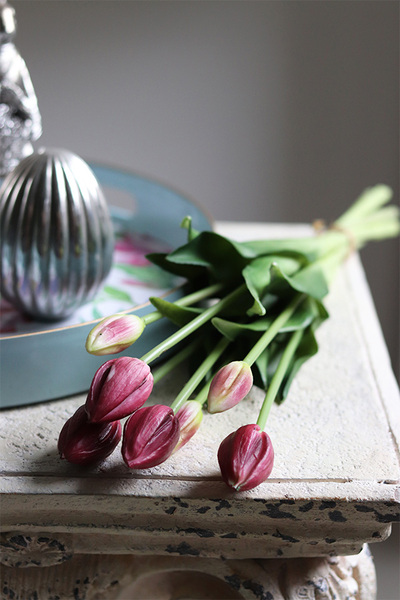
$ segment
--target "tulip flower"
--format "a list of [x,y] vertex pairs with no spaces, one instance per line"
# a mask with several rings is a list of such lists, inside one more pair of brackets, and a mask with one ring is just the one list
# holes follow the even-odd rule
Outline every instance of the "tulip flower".
[[142,469],[155,466],[165,461],[172,453],[179,439],[179,422],[172,409],[165,405],[152,405],[154,406],[144,407],[139,409],[126,421],[123,434],[122,451],[123,458],[127,466],[132,469]]
[[214,377],[211,383],[208,398],[208,411],[211,413],[217,413],[222,412],[231,408],[237,404],[248,394],[252,387],[253,383],[253,378],[250,365],[242,361],[233,361],[220,369]]
[[60,433],[58,443],[58,448],[61,459],[66,459],[70,463],[85,465],[99,463],[112,453],[120,441],[122,433],[122,427],[120,421],[115,421],[111,423],[90,423],[84,406],[80,406],[77,410],[74,415],[67,420]]
[[120,357],[106,362],[95,372],[86,401],[85,407],[91,422],[108,422],[126,417],[142,406],[148,398],[153,388],[153,377],[149,366],[140,359],[131,357]]
[[87,351],[91,354],[100,356],[101,355],[115,354],[121,352],[133,344],[141,335],[145,327],[145,323],[143,319],[136,315],[132,314],[116,314],[102,320],[92,329],[88,335],[85,346]]
[[268,478],[273,468],[274,453],[272,444],[268,435],[256,424],[250,424],[241,427],[236,431],[227,436],[220,445],[218,452],[218,461],[220,466],[222,477],[227,485],[237,491],[244,491],[249,490],[257,486]]
[[174,449],[174,452],[178,450],[190,440],[200,427],[203,418],[202,403],[195,400],[187,400],[181,407],[176,414],[180,427],[180,434],[178,442]]

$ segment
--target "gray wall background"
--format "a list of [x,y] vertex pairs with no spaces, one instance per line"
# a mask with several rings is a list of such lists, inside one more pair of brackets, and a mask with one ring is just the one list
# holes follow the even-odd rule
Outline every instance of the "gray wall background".
[[[307,222],[322,216],[329,221],[338,216],[365,187],[382,182],[391,186],[399,200],[399,1],[186,1],[10,0],[17,12],[18,32],[16,43],[27,63],[37,94],[45,131],[39,144],[67,148],[87,159],[124,167],[163,181],[201,203],[216,219],[240,221]],[[396,240],[368,246],[362,257],[395,369],[399,375],[399,246]]]

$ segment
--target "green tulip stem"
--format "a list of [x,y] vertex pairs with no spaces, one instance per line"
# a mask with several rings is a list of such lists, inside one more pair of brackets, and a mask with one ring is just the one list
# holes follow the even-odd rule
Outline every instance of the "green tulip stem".
[[212,380],[210,377],[210,379],[201,389],[198,393],[195,399],[198,402],[203,405],[207,400],[209,391],[211,384]]
[[303,294],[298,294],[278,316],[260,338],[243,360],[246,363],[251,367],[257,359],[286,323],[292,315],[300,303],[306,296]]
[[[227,338],[222,338],[207,357],[200,365],[190,378],[172,403],[171,407],[175,413],[176,413],[185,401],[188,400],[191,395],[226,349],[230,342]],[[208,386],[204,386],[208,389]]]
[[[223,288],[223,284],[219,283],[198,290],[179,299],[174,302],[176,305],[183,306],[189,306],[201,301],[212,296],[217,293]],[[162,318],[163,314],[159,311],[155,310],[143,316],[143,320],[145,323],[147,325],[156,321]]]
[[247,290],[245,283],[219,301],[207,308],[200,314],[152,349],[140,358],[145,362],[150,363],[161,355],[162,353],[171,348],[184,339],[193,333],[202,326],[231,304]]
[[257,423],[262,431],[265,429],[267,419],[271,408],[290,364],[303,335],[304,331],[303,329],[297,329],[292,335],[283,353],[269,385],[258,417]]

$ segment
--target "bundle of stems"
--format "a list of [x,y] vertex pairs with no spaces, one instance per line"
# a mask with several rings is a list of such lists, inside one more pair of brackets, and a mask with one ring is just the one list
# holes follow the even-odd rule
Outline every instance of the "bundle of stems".
[[[209,373],[208,364],[214,356],[214,364],[220,362],[221,355],[232,355],[232,344],[238,341],[241,349],[248,347],[248,354],[237,354],[236,358],[253,365],[270,343],[278,337],[283,348],[293,331],[300,330],[296,337],[299,346],[302,337],[311,332],[329,315],[321,302],[327,294],[338,269],[349,256],[369,242],[398,236],[400,229],[399,208],[387,205],[393,195],[388,186],[378,185],[366,190],[350,208],[328,228],[319,221],[315,223],[316,234],[309,237],[284,239],[263,240],[238,243],[211,232],[200,233],[192,230],[189,218],[183,224],[188,230],[189,243],[168,254],[149,255],[150,260],[172,273],[185,276],[195,292],[172,304],[158,298],[150,299],[157,310],[144,317],[146,323],[166,316],[181,327],[176,332],[141,358],[149,363],[183,340],[206,327],[206,339],[215,336],[215,328],[222,334],[221,345],[209,344],[216,349],[209,353],[202,372],[203,378]],[[212,299],[211,305],[197,310],[188,307],[207,298]],[[259,375],[266,385],[270,378],[265,371]],[[317,350],[309,338],[311,354]],[[283,400],[277,391],[274,399]],[[211,321],[214,331],[207,325]],[[170,366],[177,364],[174,358]],[[162,369],[167,372],[168,363]]]

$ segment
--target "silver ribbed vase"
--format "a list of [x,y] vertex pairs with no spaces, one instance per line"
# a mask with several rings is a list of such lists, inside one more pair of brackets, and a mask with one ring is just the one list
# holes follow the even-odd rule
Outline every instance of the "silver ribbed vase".
[[113,242],[113,228],[105,198],[91,169],[80,157],[66,150],[46,149],[34,153],[22,160],[5,179],[0,190],[0,226],[1,294],[21,311],[41,320],[56,320],[70,315],[76,308],[92,298],[109,272],[112,264]]

